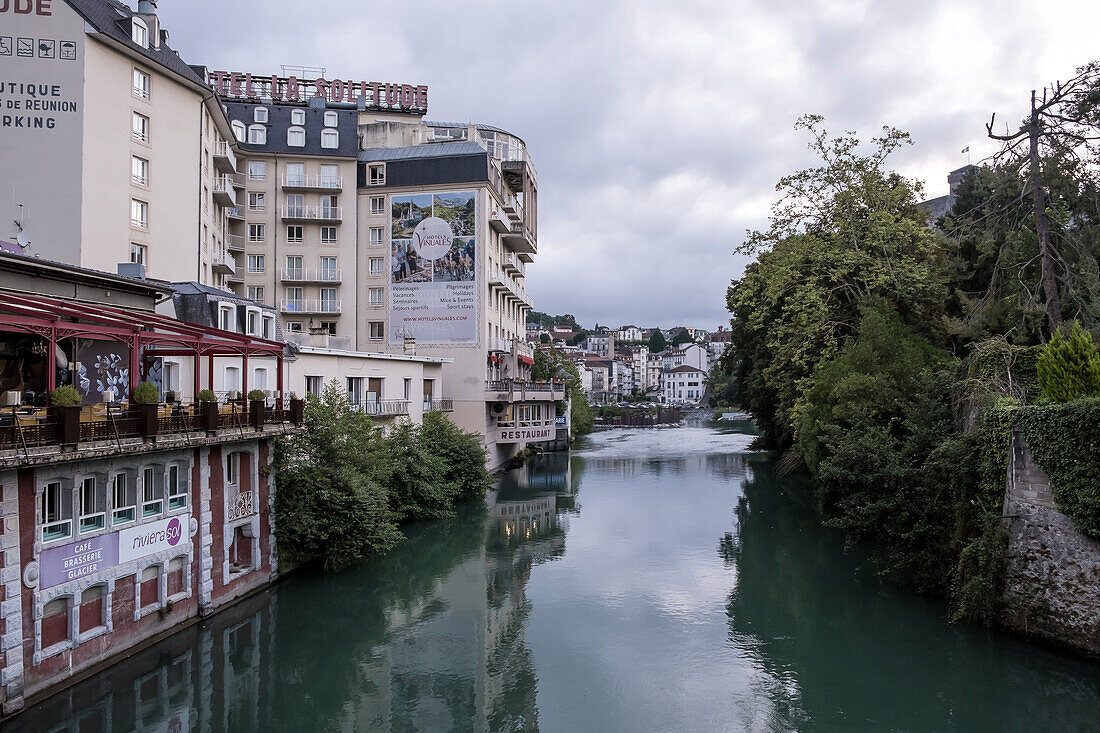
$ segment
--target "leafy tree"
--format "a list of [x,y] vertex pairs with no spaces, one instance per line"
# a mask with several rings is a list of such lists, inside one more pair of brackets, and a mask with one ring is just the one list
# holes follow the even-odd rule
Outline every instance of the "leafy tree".
[[1037,367],[1042,399],[1046,401],[1062,403],[1085,397],[1100,397],[1100,353],[1091,335],[1085,332],[1078,323],[1074,322],[1070,335],[1065,339],[1057,332],[1039,355]]
[[381,462],[379,458],[380,440],[367,415],[350,409],[344,390],[334,381],[325,386],[321,399],[309,395],[305,409],[303,433],[276,440],[271,471],[276,483],[274,510],[280,556],[292,565],[318,559],[329,571],[343,568],[370,553],[387,549],[401,539],[394,514],[389,510],[387,492],[375,476]]
[[551,343],[551,339],[548,333],[542,332],[539,337],[540,343],[546,345]]
[[655,329],[650,337],[648,341],[648,348],[651,353],[660,353],[665,351],[668,347],[665,337],[660,329]]
[[689,343],[693,341],[687,329],[680,329],[673,337],[671,341],[671,346],[678,346]]
[[381,473],[382,481],[388,490],[391,510],[403,520],[439,519],[453,516],[453,505],[463,487],[443,480],[449,468],[447,463],[441,456],[434,453],[424,439],[419,427],[405,419],[396,423],[385,438],[387,460]]
[[455,488],[457,498],[471,498],[482,497],[493,482],[485,469],[485,450],[476,434],[465,432],[441,412],[432,411],[424,415],[419,438],[443,461],[445,468],[439,480],[444,484]]
[[727,304],[731,314],[732,343],[739,356],[738,381],[742,406],[750,410],[764,432],[764,446],[785,448],[793,442],[795,423],[794,408],[820,362],[829,360],[854,336],[863,304],[884,301],[901,316],[902,321],[934,337],[946,297],[945,252],[938,235],[927,226],[927,214],[918,206],[921,190],[919,184],[882,168],[887,156],[909,141],[907,134],[888,127],[873,143],[870,153],[861,153],[861,143],[851,132],[832,139],[821,127],[821,117],[802,117],[796,127],[811,132],[811,148],[821,157],[822,165],[783,177],[777,186],[782,195],[773,209],[771,229],[750,234],[740,251],[758,253],[758,258],[728,290]]

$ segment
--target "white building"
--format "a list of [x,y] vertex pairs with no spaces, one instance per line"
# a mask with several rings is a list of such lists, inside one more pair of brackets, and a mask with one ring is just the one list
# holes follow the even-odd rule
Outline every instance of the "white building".
[[696,404],[702,396],[705,389],[705,372],[693,366],[682,365],[662,373],[662,402],[667,405],[683,405]]
[[623,325],[615,333],[616,338],[620,341],[638,341],[643,340],[642,329],[633,325]]
[[691,366],[705,372],[709,369],[709,355],[707,349],[699,344],[686,344],[680,347],[670,349],[662,354],[662,370],[667,371],[683,365]]

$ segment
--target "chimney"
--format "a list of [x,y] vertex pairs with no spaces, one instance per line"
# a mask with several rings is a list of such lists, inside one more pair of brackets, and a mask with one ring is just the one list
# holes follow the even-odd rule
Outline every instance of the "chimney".
[[143,14],[156,14],[157,0],[139,0],[137,12]]

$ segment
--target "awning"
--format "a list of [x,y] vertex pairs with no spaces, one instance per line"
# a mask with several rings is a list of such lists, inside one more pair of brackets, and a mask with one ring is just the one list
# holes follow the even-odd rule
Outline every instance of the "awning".
[[534,364],[533,358],[524,355],[520,355],[520,360],[524,363],[530,365]]

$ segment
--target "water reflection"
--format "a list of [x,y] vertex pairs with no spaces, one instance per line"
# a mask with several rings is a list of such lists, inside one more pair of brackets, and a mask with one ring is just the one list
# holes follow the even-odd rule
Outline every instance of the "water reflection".
[[142,652],[18,717],[5,731],[309,731],[854,730],[1085,730],[1094,724],[1095,701],[1100,698],[1100,668],[989,632],[946,626],[941,605],[887,588],[817,522],[805,485],[775,476],[770,461],[747,450],[753,435],[735,427],[615,432],[592,437],[576,453],[544,456],[502,478],[484,507],[464,507],[455,519],[411,527],[407,541],[387,555],[335,575],[302,573]]

